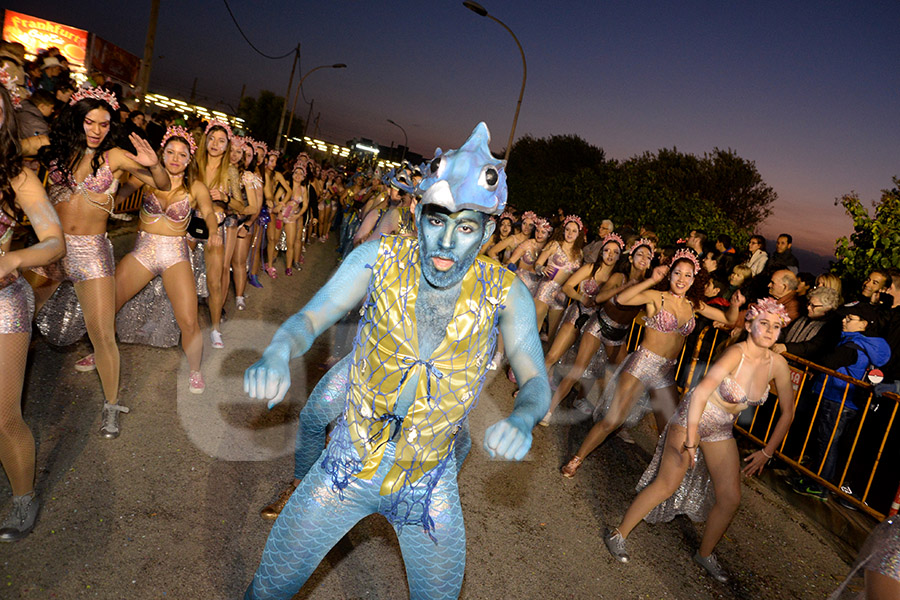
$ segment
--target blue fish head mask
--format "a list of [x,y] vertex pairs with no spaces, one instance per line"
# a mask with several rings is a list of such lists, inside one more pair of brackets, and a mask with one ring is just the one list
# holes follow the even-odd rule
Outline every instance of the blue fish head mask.
[[417,194],[421,195],[420,203],[424,205],[433,204],[441,206],[452,213],[464,210],[473,210],[493,215],[500,215],[506,206],[507,198],[507,188],[505,170],[506,161],[492,157],[489,149],[490,133],[485,123],[480,122],[460,149],[443,152],[438,148],[425,176],[417,187]]

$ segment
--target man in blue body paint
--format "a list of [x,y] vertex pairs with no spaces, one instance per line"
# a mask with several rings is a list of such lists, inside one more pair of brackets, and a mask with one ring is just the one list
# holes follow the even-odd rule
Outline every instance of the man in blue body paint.
[[531,447],[533,427],[547,411],[550,395],[531,297],[524,285],[497,262],[476,255],[495,227],[489,216],[502,213],[506,203],[505,163],[490,156],[488,129],[482,122],[459,150],[438,154],[417,190],[424,195],[415,212],[419,240],[389,236],[359,246],[342,264],[338,271],[305,307],[281,326],[259,361],[245,372],[245,389],[253,398],[268,399],[270,408],[282,400],[290,385],[289,361],[307,351],[314,339],[362,301],[361,318],[351,357],[341,361],[310,396],[305,412],[327,402],[343,401],[343,410],[327,447],[305,475],[273,527],[256,574],[244,598],[252,599],[289,598],[297,592],[325,555],[354,524],[369,514],[382,513],[395,527],[406,567],[411,598],[458,598],[465,568],[465,534],[456,481],[457,466],[453,451],[482,387],[500,327],[512,369],[522,386],[511,415],[487,429],[484,445],[490,456],[520,461]]

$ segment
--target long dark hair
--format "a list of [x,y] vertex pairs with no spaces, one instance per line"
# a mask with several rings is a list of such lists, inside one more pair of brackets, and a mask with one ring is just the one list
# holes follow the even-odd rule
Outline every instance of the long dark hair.
[[0,85],[0,102],[2,102],[3,120],[0,130],[0,208],[10,216],[21,222],[22,212],[14,201],[15,193],[12,187],[12,180],[22,172],[23,164],[19,142],[17,124],[13,105],[6,88]]
[[[566,223],[562,223],[555,229],[553,234],[547,242],[558,242],[561,248],[565,240],[565,231]],[[573,254],[577,256],[581,255],[585,240],[585,233],[583,228],[579,228],[579,233],[573,243]]]
[[[695,273],[693,282],[691,286],[685,294],[685,298],[691,302],[692,306],[695,311],[699,309],[705,300],[705,289],[710,277],[702,267]],[[695,267],[693,262],[687,258],[682,257],[671,264],[669,273],[671,274],[679,263],[686,263],[693,271]],[[670,275],[658,284],[657,289],[661,291],[670,291]]]
[[94,98],[85,98],[72,105],[66,105],[50,127],[50,145],[42,148],[39,154],[41,162],[50,169],[55,160],[55,166],[64,177],[68,178],[87,150],[87,142],[83,124],[87,114],[95,109],[102,109],[110,114],[110,128],[100,145],[95,151],[90,164],[92,173],[96,173],[103,163],[103,155],[115,146],[119,126],[118,111],[114,110],[107,102]]

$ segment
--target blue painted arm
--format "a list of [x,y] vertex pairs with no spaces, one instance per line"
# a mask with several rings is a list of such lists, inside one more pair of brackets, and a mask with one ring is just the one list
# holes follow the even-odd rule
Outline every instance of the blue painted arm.
[[520,280],[516,279],[508,295],[506,306],[501,313],[500,327],[510,365],[518,381],[522,383],[511,415],[488,428],[485,437],[485,448],[490,456],[516,460],[524,458],[531,446],[533,428],[549,408],[551,394],[544,364],[544,357],[536,325],[534,304],[528,290]]
[[264,352],[262,358],[244,372],[244,391],[253,398],[269,400],[267,407],[271,408],[282,401],[290,386],[290,374],[289,361],[306,353],[314,340],[360,302],[366,293],[372,271],[365,266],[375,263],[379,241],[362,245],[348,255],[337,271],[302,309],[283,323]]

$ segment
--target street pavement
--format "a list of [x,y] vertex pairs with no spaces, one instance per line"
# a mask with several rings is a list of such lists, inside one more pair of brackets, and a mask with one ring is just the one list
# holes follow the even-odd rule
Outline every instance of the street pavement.
[[[44,506],[33,534],[19,543],[0,545],[0,598],[203,599],[240,599],[257,566],[271,523],[260,518],[259,511],[291,477],[293,441],[299,409],[348,333],[345,326],[328,331],[292,369],[293,386],[285,402],[271,411],[242,394],[242,371],[258,358],[279,324],[309,300],[337,266],[333,240],[310,247],[303,271],[273,281],[264,276],[264,289],[247,288],[247,311],[237,312],[230,296],[223,331],[227,348],[215,351],[209,346],[207,311],[200,306],[206,346],[203,367],[207,388],[202,396],[188,393],[188,367],[179,348],[162,349],[122,344],[122,401],[132,412],[122,417],[122,435],[114,441],[97,436],[102,396],[97,373],[75,373],[73,363],[90,350],[86,340],[66,349],[52,348],[39,336],[33,341],[25,392],[25,417],[37,440],[37,490]],[[622,566],[608,555],[600,535],[604,524],[618,521],[634,494],[634,486],[652,455],[656,435],[648,418],[634,432],[635,446],[614,437],[589,458],[573,480],[563,479],[558,470],[586,433],[586,422],[535,429],[533,449],[521,464],[491,460],[481,447],[485,428],[511,411],[513,386],[501,372],[493,372],[471,420],[473,448],[458,477],[467,533],[467,566],[461,598],[752,599],[820,599],[829,596],[850,567],[826,541],[826,534],[757,480],[745,482],[741,507],[717,554],[733,580],[727,585],[716,583],[691,561],[703,526],[681,518],[665,524],[639,526],[628,541],[632,562]],[[296,598],[322,599],[389,599],[409,597],[395,533],[381,516],[370,516],[359,523],[328,555]],[[118,257],[130,249],[134,235],[127,233],[114,237]],[[5,478],[0,479],[0,507],[5,513],[11,492]]]

